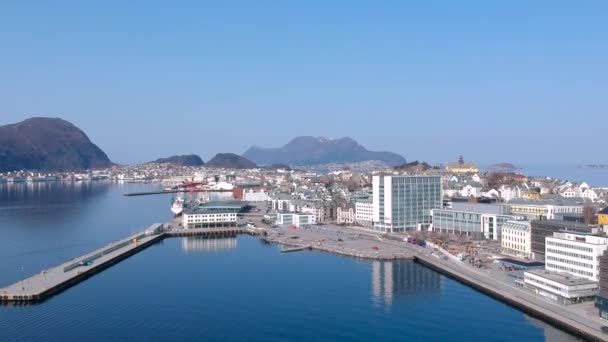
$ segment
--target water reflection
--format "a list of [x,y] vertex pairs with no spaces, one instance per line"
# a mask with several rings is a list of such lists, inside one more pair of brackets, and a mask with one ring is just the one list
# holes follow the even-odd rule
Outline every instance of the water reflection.
[[410,261],[372,261],[372,296],[375,303],[378,304],[391,305],[396,297],[400,296],[424,293],[424,292],[435,293],[441,289],[442,285],[442,279],[439,274],[429,269],[419,267],[414,263]]
[[237,246],[237,238],[214,238],[192,237],[186,237],[181,239],[182,249],[186,252],[202,252],[217,251],[235,249]]
[[576,338],[574,336],[570,335],[559,329],[549,324],[532,317],[525,315],[525,318],[534,326],[543,330],[544,330],[545,342],[563,342],[576,340],[583,341],[582,339]]

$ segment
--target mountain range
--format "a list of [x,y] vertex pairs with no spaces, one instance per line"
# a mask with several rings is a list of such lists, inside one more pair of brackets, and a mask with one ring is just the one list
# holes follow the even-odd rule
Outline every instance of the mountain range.
[[0,172],[5,172],[24,169],[56,171],[69,170],[79,170],[109,167],[113,165],[109,158],[100,148],[93,144],[84,132],[69,122],[58,118],[44,118],[36,117],[14,124],[0,126]]
[[[109,158],[99,147],[92,143],[85,133],[73,124],[60,118],[48,118],[36,117],[14,124],[0,126],[0,172],[20,170],[63,171],[105,168],[113,165]],[[379,161],[391,166],[398,166],[406,163],[406,159],[395,153],[370,151],[349,137],[337,139],[301,136],[295,138],[281,148],[262,148],[254,146],[250,148],[241,156],[231,153],[219,153],[206,163],[197,155],[181,155],[158,159],[152,163],[166,163],[185,166],[201,166],[243,169],[254,168],[258,165],[287,167],[310,166],[328,164],[354,163],[369,161]]]
[[376,160],[381,161],[391,166],[398,166],[406,163],[406,159],[396,153],[388,152],[378,152],[370,151],[351,138],[347,137],[336,139],[306,136],[301,136],[295,138],[282,147],[278,148],[265,148],[254,146],[250,147],[242,156],[260,165],[277,164],[284,164],[292,166],[304,166],[334,163],[346,163]]

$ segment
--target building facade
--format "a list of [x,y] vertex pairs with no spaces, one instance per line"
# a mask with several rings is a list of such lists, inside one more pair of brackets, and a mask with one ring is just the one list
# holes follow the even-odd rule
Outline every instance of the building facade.
[[546,270],[569,273],[577,277],[582,277],[599,283],[599,270],[600,272],[599,258],[608,248],[608,238],[586,234],[580,234],[568,232],[557,232],[550,237],[546,237],[545,266]]
[[501,245],[503,253],[519,257],[533,259],[531,237],[531,223],[528,221],[515,221],[511,220],[506,222],[502,227]]
[[366,227],[371,227],[373,219],[373,205],[371,201],[367,202],[355,202],[355,221],[356,223]]
[[605,320],[608,320],[608,250],[603,253],[603,254],[599,259],[599,292],[595,299],[596,307],[598,308],[600,317]]
[[535,259],[541,261],[545,261],[545,241],[547,237],[553,236],[553,233],[561,231],[567,231],[575,233],[592,233],[592,228],[584,224],[552,220],[537,220],[531,222],[531,238],[532,252]]
[[352,207],[338,207],[337,210],[337,218],[336,220],[338,224],[353,224],[355,221],[355,209]]
[[562,273],[558,273],[540,270],[524,271],[524,286],[536,294],[565,305],[579,303],[593,300],[598,291],[598,283],[585,278],[574,277]]
[[312,214],[296,213],[278,213],[277,216],[276,223],[280,225],[292,225],[299,228],[304,225],[311,225],[316,224],[316,216]]
[[473,212],[468,212],[440,209],[432,209],[432,230],[436,232],[459,235],[464,235],[469,236],[475,239],[479,239],[500,240],[503,226],[507,221],[516,219],[510,215],[503,215]]
[[442,209],[442,184],[440,176],[373,176],[373,223],[374,229],[387,232],[398,232],[427,229],[432,222],[431,209]]
[[511,213],[515,215],[525,216],[529,220],[554,220],[556,214],[576,213],[581,214],[583,213],[583,204],[554,204],[549,202],[545,202],[541,200],[533,200],[529,201],[523,200],[519,201],[515,200],[508,203],[511,208]]
[[203,206],[198,208],[185,210],[182,214],[182,226],[187,229],[202,228],[236,227],[237,219],[237,214],[240,210],[242,206],[217,205],[213,206],[209,205],[210,206]]

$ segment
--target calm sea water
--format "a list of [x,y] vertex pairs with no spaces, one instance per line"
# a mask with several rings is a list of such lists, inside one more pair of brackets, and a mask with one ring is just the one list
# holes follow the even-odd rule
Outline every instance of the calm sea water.
[[574,182],[587,182],[590,186],[597,187],[608,187],[608,169],[595,169],[582,167],[578,165],[560,164],[556,164],[536,165],[532,164],[530,165],[522,165],[520,171],[529,176],[548,176]]
[[[441,275],[412,262],[370,262],[315,252],[280,254],[278,246],[269,246],[252,237],[244,236],[233,239],[169,238],[40,304],[29,306],[0,306],[0,341],[33,340],[55,341],[100,340],[148,341],[155,340],[261,341],[477,341],[569,341],[573,337]],[[154,189],[154,185],[121,185],[94,182],[75,184],[43,184],[0,187],[0,287],[37,272],[168,218],[170,196],[123,197],[122,192]]]

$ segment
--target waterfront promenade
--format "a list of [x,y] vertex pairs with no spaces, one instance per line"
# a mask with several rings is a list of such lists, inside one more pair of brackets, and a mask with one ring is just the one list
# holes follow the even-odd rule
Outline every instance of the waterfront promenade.
[[[512,286],[489,273],[476,269],[466,264],[435,257],[425,252],[416,254],[416,261],[479,291],[517,308],[537,318],[557,326],[578,336],[595,341],[608,341],[608,335],[600,331],[603,324],[596,311],[589,312],[585,310],[580,310],[578,305],[566,306],[551,302],[523,289]],[[593,305],[587,302],[586,306]]]

